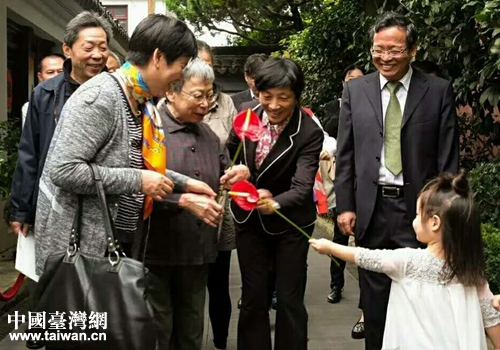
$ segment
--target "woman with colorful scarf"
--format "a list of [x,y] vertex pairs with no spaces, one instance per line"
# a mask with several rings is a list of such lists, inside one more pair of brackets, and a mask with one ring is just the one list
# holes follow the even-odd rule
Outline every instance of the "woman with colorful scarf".
[[[199,192],[211,196],[216,195],[206,184],[167,170],[166,153],[173,150],[167,150],[160,118],[152,99],[163,97],[173,81],[181,79],[183,69],[197,54],[196,40],[193,34],[182,21],[163,15],[150,15],[139,24],[132,35],[129,44],[128,61],[114,74],[103,73],[85,83],[71,97],[66,104],[55,132],[41,179],[35,227],[37,273],[42,274],[45,261],[49,254],[66,249],[79,195],[83,195],[82,232],[92,232],[81,237],[80,248],[83,253],[104,257],[107,244],[100,208],[90,167],[91,162],[98,165],[109,207],[122,245],[130,253],[132,244],[142,231],[152,210],[153,201],[162,200],[173,191]],[[218,218],[211,217],[201,219],[218,224]]]

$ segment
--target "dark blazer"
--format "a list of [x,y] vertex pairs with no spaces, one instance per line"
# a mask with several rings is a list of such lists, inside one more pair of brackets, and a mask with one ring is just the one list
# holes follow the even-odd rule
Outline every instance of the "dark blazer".
[[[11,211],[10,220],[30,224],[34,223],[38,193],[38,184],[44,167],[45,161],[58,119],[65,104],[71,94],[67,90],[65,72],[36,86],[31,95],[26,121],[22,133],[18,149],[18,161],[13,176],[11,188]],[[65,69],[68,64],[65,61]]]
[[[355,232],[357,239],[361,239],[370,221],[376,202],[381,150],[383,143],[383,119],[379,73],[375,72],[364,77],[350,81],[345,86],[343,93],[338,136],[335,187],[338,212],[355,211],[357,216]],[[459,153],[458,128],[451,82],[413,70],[402,122],[401,137],[401,145],[404,187],[404,195],[407,206],[409,221],[415,217],[417,196],[426,182],[443,172],[457,173],[459,168]]]
[[[264,160],[259,170],[255,166],[255,157],[257,142],[245,141],[245,152],[241,152],[240,160],[249,167],[251,175],[250,181],[259,189],[267,189],[273,194],[274,200],[280,204],[282,213],[301,227],[305,227],[313,225],[316,219],[316,210],[313,198],[313,187],[319,164],[319,156],[322,149],[323,137],[323,132],[307,114],[296,107],[292,117],[268,155]],[[231,210],[237,224],[262,225],[263,230],[270,234],[278,234],[293,229],[287,222],[276,215],[262,215],[257,211],[247,212],[239,208],[235,203],[231,203]],[[232,158],[235,153],[240,141],[233,129],[230,134],[226,144]],[[241,110],[252,106],[261,119],[264,110],[257,101],[241,105]]]
[[248,89],[234,94],[230,96],[232,98],[234,105],[237,110],[240,110],[240,106],[244,103],[253,101],[250,89]]
[[326,104],[324,108],[325,116],[325,123],[323,128],[329,135],[331,137],[337,138],[338,132],[339,119],[340,109],[340,102],[337,98],[336,100],[330,101]]

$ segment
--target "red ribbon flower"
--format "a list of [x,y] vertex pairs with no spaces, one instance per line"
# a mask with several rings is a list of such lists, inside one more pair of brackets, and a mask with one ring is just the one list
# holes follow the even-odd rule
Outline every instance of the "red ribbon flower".
[[253,184],[248,181],[238,181],[233,185],[228,193],[231,197],[241,209],[249,211],[254,209],[260,204],[266,204],[277,214],[305,236],[310,239],[311,237],[296,224],[285,216],[277,209],[272,206],[270,202],[264,199],[259,199],[259,194],[256,188]]
[[230,192],[228,193],[238,206],[244,210],[250,211],[256,208],[258,204],[259,198],[259,194],[257,190],[253,184],[246,180],[244,181],[239,181],[232,186]]
[[257,114],[249,108],[246,110],[242,111],[235,116],[233,123],[233,125],[235,132],[240,139],[241,140],[248,139],[255,142],[259,141],[263,131],[263,126],[261,121]]
[[[253,184],[245,180],[236,182],[228,193],[231,197],[234,202],[242,209],[248,211],[255,209],[258,205],[263,203],[269,206],[274,212],[307,238],[307,239],[311,239],[311,236],[307,233],[300,227],[284,215],[277,209],[272,206],[270,202],[264,199],[259,199],[259,194],[256,188]],[[340,266],[333,256],[328,255],[335,263],[338,266]]]

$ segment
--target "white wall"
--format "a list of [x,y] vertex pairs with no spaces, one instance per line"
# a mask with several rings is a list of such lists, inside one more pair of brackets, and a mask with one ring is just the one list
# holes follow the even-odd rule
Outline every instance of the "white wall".
[[[109,5],[127,5],[128,11],[128,27],[127,29],[129,36],[131,35],[138,23],[148,15],[148,0],[101,0],[101,2],[104,6]],[[166,7],[165,2],[161,0],[157,0],[155,3],[155,13],[166,14]]]
[[[228,39],[231,35],[221,32],[215,32],[212,35],[207,29],[201,34],[193,30],[195,29],[190,25],[190,27],[194,32],[197,38],[206,42],[212,47],[219,46],[228,46]],[[234,27],[228,23],[219,23],[218,26],[219,27],[226,30],[235,31]]]
[[[131,35],[138,23],[148,15],[148,4],[147,0],[100,0],[104,6],[109,5],[128,5],[128,34]],[[227,46],[227,34],[218,32],[213,35],[206,30],[202,34],[195,32],[197,38],[206,42],[211,46]],[[161,0],[155,2],[155,13],[167,14],[168,11],[164,2]],[[222,24],[221,27],[225,29],[234,30],[231,24]],[[188,24],[190,29],[194,31],[194,27]]]

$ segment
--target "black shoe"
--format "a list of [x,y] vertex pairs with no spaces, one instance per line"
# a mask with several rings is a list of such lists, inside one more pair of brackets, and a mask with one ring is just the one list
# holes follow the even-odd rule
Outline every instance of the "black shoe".
[[354,326],[351,333],[351,337],[354,339],[365,339],[364,322],[358,321]]
[[44,344],[41,342],[39,341],[29,340],[27,341],[26,342],[26,347],[29,349],[40,349],[44,347]]
[[237,303],[238,310],[239,309],[241,309],[242,301],[242,299],[240,298]]
[[336,286],[333,286],[330,293],[327,297],[327,301],[332,304],[337,303],[339,302],[342,296],[342,289]]

